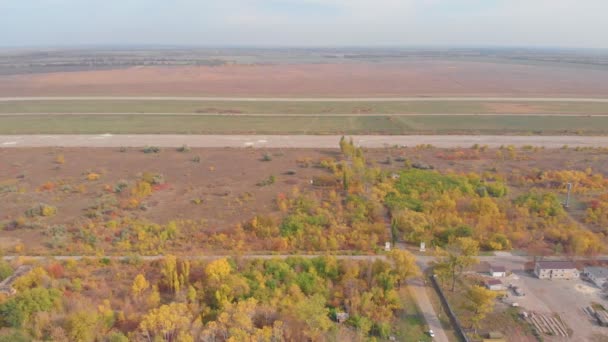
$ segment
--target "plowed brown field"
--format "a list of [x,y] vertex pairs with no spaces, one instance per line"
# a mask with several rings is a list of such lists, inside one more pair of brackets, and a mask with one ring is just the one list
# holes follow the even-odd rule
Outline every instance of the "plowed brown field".
[[6,76],[0,77],[0,96],[68,96],[103,95],[140,96],[144,95],[217,96],[394,96],[547,96],[601,97],[608,95],[608,70],[579,67],[455,61],[415,61],[395,63],[310,64],[288,65],[228,65],[217,67],[138,67],[126,69]]

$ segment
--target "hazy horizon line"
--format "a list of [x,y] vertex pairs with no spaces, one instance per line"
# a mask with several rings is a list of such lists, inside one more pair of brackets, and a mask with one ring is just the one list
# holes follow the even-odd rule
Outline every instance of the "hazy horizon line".
[[68,44],[36,45],[0,45],[0,50],[21,49],[31,50],[54,49],[58,50],[97,49],[142,49],[144,48],[153,49],[264,49],[272,50],[283,49],[305,50],[310,49],[322,50],[341,49],[380,50],[378,49],[411,50],[421,49],[436,50],[481,50],[485,49],[502,50],[515,50],[519,49],[530,50],[579,51],[597,51],[608,52],[608,48],[590,47],[557,46],[549,45],[544,46],[534,45],[501,45],[497,44],[481,45],[469,45],[461,44],[447,45],[439,44],[417,45],[385,44],[369,45],[341,45],[337,44],[327,45],[311,45],[295,44],[291,45],[275,44],[226,44],[222,45],[210,44],[167,44],[163,43],[153,44]]

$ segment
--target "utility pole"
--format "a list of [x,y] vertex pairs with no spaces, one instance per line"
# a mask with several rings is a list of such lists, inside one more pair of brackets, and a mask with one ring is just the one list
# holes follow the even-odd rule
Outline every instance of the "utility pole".
[[567,183],[567,197],[565,202],[564,205],[565,208],[569,208],[570,198],[572,186],[572,183]]

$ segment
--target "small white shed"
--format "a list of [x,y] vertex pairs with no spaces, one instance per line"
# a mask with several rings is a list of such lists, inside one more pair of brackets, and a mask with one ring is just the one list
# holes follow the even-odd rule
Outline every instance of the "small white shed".
[[501,278],[506,277],[506,267],[502,266],[495,265],[491,265],[489,270],[490,276],[494,277],[495,278]]
[[487,289],[494,291],[501,291],[505,290],[505,287],[501,281],[497,279],[489,279],[485,281],[485,285]]

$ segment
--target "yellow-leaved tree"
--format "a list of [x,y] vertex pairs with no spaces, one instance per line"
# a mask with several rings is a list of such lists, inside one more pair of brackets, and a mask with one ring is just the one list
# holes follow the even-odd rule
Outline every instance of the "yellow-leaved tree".
[[148,341],[193,341],[190,331],[193,323],[192,314],[189,309],[187,304],[174,302],[167,305],[162,305],[161,307],[153,309],[147,314],[143,318],[139,326],[139,330]]
[[396,275],[397,281],[399,285],[410,278],[415,277],[420,275],[420,270],[416,263],[416,259],[414,255],[409,252],[405,250],[393,249],[388,256],[393,264],[393,273]]
[[497,293],[479,285],[475,285],[467,290],[466,295],[467,301],[465,301],[464,308],[472,313],[471,319],[471,326],[476,329],[479,325],[480,321],[484,319],[488,313],[494,312],[494,301],[497,296]]
[[232,267],[226,258],[215,260],[211,262],[206,266],[205,271],[206,276],[212,281],[219,282],[228,276],[232,272]]
[[148,289],[150,285],[143,274],[138,274],[135,278],[132,285],[132,292],[135,297],[139,297],[146,289]]

